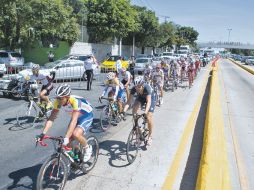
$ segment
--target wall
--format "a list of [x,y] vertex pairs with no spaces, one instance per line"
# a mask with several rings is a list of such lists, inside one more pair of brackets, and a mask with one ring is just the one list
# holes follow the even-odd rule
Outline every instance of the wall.
[[[70,54],[91,54],[93,53],[98,60],[101,61],[107,56],[107,54],[111,52],[112,55],[119,55],[119,45],[107,44],[98,44],[81,42],[77,42],[71,47],[70,52]],[[132,54],[132,46],[130,46],[122,45],[122,56],[125,56],[129,58]],[[151,47],[147,47],[146,49],[145,47],[145,54],[151,55],[153,50]],[[140,54],[141,54],[142,50],[141,48],[135,47],[135,55]]]

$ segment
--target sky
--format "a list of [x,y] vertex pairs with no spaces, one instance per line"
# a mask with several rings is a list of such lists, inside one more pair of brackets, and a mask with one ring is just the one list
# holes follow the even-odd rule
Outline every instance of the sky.
[[161,16],[169,16],[168,21],[172,21],[177,24],[184,26],[190,26],[199,32],[198,42],[223,41],[228,41],[229,31],[228,29],[232,29],[230,33],[230,41],[245,43],[249,43],[254,44],[254,0],[186,0],[131,0],[131,3],[137,5],[146,7],[151,10],[155,11],[157,17],[159,17],[161,23],[166,19]]

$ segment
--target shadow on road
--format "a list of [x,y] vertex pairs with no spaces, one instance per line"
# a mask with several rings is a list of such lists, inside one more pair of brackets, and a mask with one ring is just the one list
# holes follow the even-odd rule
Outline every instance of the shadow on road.
[[[8,190],[13,189],[34,189],[36,188],[36,184],[37,176],[42,165],[43,164],[39,164],[31,167],[21,169],[13,172],[8,175],[10,179],[13,179],[13,183],[9,186],[7,188]],[[30,184],[27,179],[27,178],[29,178]]]
[[204,128],[205,125],[206,113],[208,102],[210,87],[211,77],[209,77],[208,81],[202,101],[200,110],[199,111],[192,141],[190,151],[187,162],[186,166],[180,186],[180,190],[194,190],[195,188],[198,175],[199,167],[203,144]]
[[[100,155],[109,157],[109,162],[110,166],[118,168],[125,167],[129,165],[128,161],[127,163],[126,152],[126,146],[125,142],[112,140],[107,140],[100,143]],[[106,152],[106,153],[103,152],[107,151]],[[103,151],[104,150],[106,151]]]

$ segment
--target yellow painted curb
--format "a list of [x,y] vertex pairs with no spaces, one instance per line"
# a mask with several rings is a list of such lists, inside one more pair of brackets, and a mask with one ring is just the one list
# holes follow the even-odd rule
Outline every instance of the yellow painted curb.
[[206,116],[203,145],[198,176],[196,186],[196,190],[227,190],[231,189],[229,167],[224,130],[224,125],[222,108],[220,100],[219,82],[217,70],[218,68],[218,64],[215,65],[217,66],[212,69],[212,76],[209,96],[208,105]]
[[229,59],[229,60],[243,69],[247,71],[253,75],[254,75],[254,70],[251,69],[245,66],[238,63],[232,59]]
[[179,170],[182,159],[191,134],[193,134],[196,122],[201,105],[203,96],[204,96],[205,91],[208,80],[210,70],[208,70],[206,74],[205,79],[202,85],[200,93],[198,97],[194,108],[185,127],[184,131],[182,136],[176,153],[165,180],[163,185],[161,189],[164,190],[170,190],[172,189]]

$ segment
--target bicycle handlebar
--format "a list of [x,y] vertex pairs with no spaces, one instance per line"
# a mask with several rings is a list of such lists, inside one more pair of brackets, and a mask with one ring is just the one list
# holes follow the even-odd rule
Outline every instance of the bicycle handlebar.
[[63,137],[59,136],[61,137],[46,136],[45,135],[41,141],[36,140],[36,147],[38,143],[42,146],[46,147],[47,145],[48,147],[48,144],[42,141],[46,139],[54,140],[60,142],[64,141],[63,140]]
[[110,101],[114,101],[114,98],[110,98],[100,97],[99,100],[101,104],[103,102],[100,100],[104,99]]

